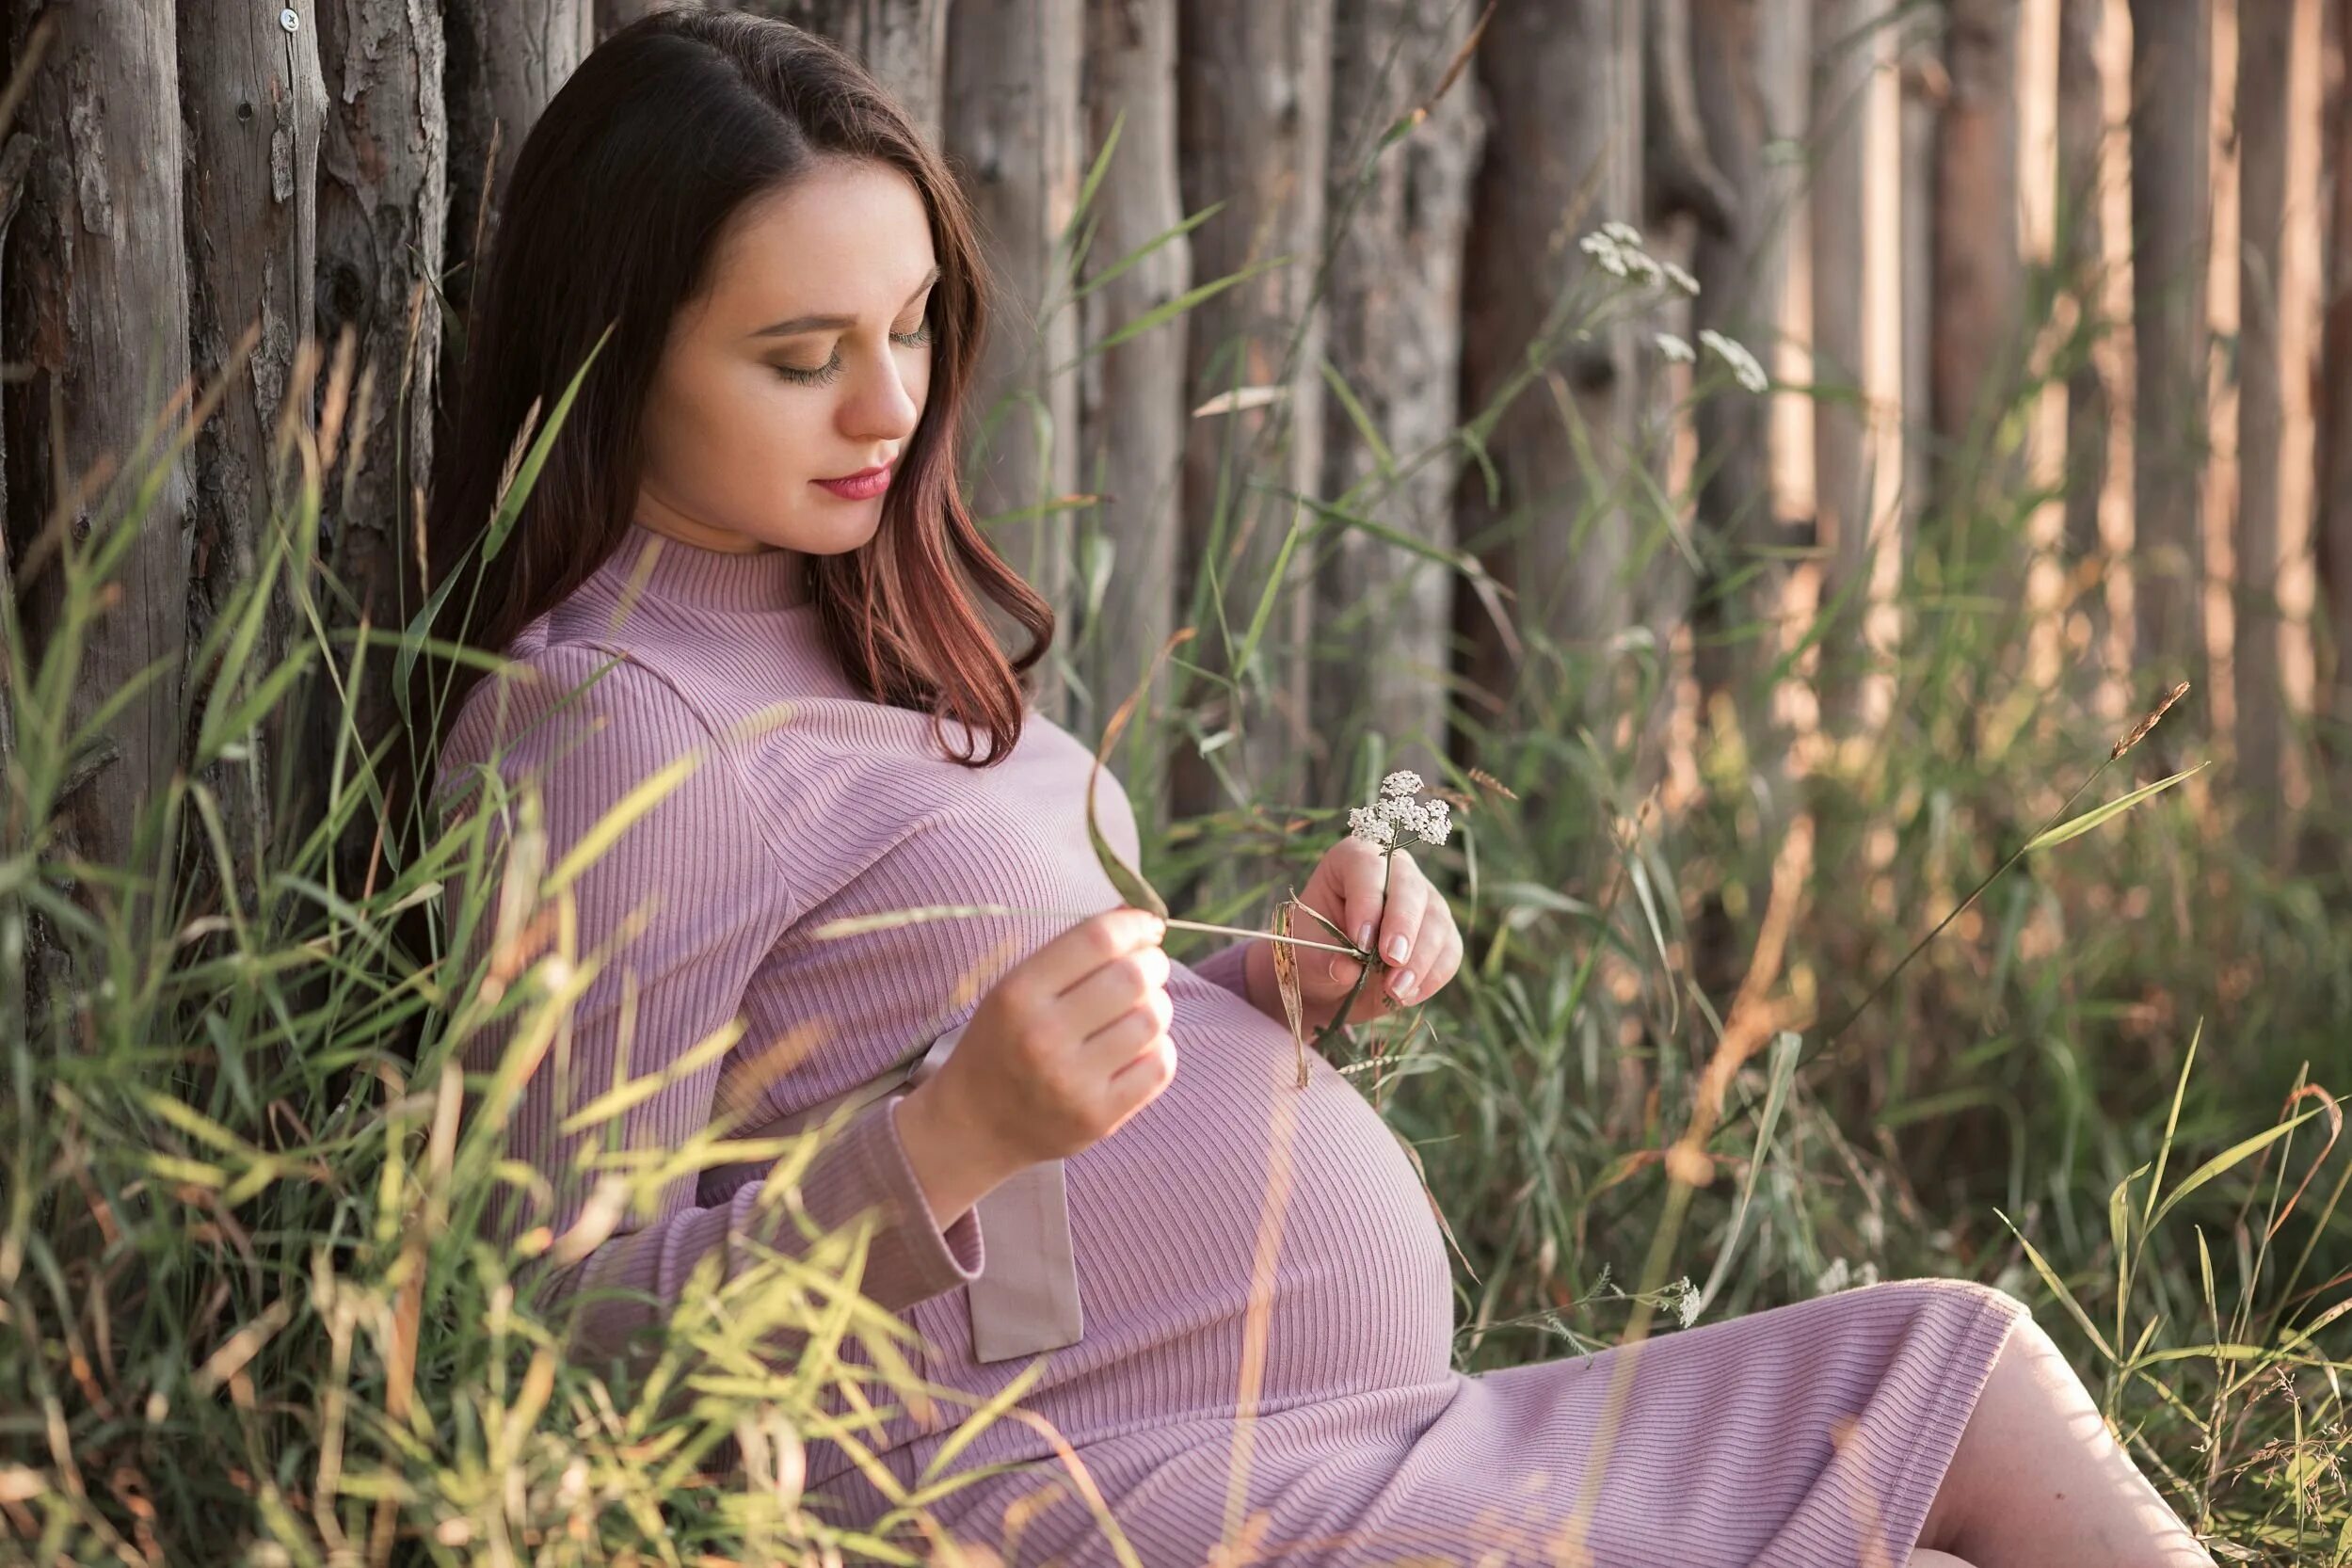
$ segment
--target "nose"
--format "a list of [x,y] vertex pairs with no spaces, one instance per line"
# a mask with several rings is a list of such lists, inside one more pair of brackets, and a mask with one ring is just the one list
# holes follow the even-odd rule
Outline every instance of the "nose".
[[909,384],[895,355],[884,354],[863,376],[853,377],[836,413],[842,435],[852,442],[903,441],[911,435],[920,415],[920,388]]

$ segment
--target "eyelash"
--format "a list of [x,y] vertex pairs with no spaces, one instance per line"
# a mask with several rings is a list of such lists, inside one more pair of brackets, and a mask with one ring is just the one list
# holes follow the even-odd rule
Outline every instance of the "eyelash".
[[[838,350],[825,365],[812,370],[784,365],[772,366],[781,377],[795,384],[806,385],[826,384],[838,377],[842,368]],[[919,346],[931,341],[931,329],[927,321],[912,332],[889,334],[894,342],[909,346]]]

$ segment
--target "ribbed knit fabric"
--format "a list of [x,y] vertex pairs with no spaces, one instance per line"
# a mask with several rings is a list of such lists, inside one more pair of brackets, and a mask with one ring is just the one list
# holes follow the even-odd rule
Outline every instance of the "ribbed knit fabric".
[[[1955,1280],[1885,1284],[1656,1338],[1640,1348],[1466,1377],[1451,1369],[1454,1293],[1445,1242],[1408,1156],[1350,1080],[1315,1056],[1302,1090],[1288,1028],[1245,1000],[1240,942],[1171,968],[1175,1080],[1115,1133],[1064,1162],[1085,1335],[1051,1352],[1020,1404],[1069,1445],[1143,1563],[1196,1565],[1255,1515],[1256,1560],[1306,1563],[1902,1564],[2020,1303]],[[687,755],[702,759],[658,808],[607,848],[576,885],[581,951],[623,941],[631,910],[648,903],[644,930],[587,988],[570,1030],[524,1087],[509,1147],[553,1185],[554,1208],[496,1221],[565,1232],[589,1202],[564,1118],[622,1080],[669,1074],[618,1119],[627,1149],[669,1150],[723,1116],[753,1126],[843,1091],[969,1016],[994,978],[1078,919],[1121,903],[1087,845],[1087,747],[1035,712],[1004,763],[973,771],[940,752],[926,715],[871,702],[832,660],[786,556],[701,551],[634,527],[616,554],[509,648],[525,679],[478,686],[443,747],[444,788],[503,748],[502,774],[540,782],[552,864],[636,783]],[[941,1391],[930,1413],[888,1404],[863,1441],[903,1485],[914,1483],[962,1416],[1034,1364],[975,1362],[963,1286],[986,1267],[986,1240],[974,1214],[938,1228],[898,1139],[893,1094],[823,1145],[798,1184],[820,1227],[877,1218],[861,1290],[920,1331],[917,1369]],[[682,1176],[559,1283],[582,1293],[581,1345],[602,1350],[672,1303],[686,1273],[714,1249],[806,1244],[758,1208],[763,1167]],[[1020,1563],[1116,1560],[1053,1443],[1032,1421],[1000,1416],[952,1461],[951,1474],[1012,1464],[930,1505],[954,1534]],[[836,1442],[808,1445],[808,1505],[845,1525],[870,1526],[889,1503]],[[932,920],[821,942],[808,933],[827,920],[939,903],[1000,903],[1071,912]],[[1129,804],[1106,769],[1097,820],[1123,856],[1139,852]],[[1594,1456],[1613,1374],[1628,1354],[1635,1374],[1612,1439]],[[469,1067],[488,1072],[508,1041],[492,1029],[469,1047]],[[742,1037],[680,1070],[681,1057],[739,1016]],[[634,1019],[622,1058],[623,973]]]

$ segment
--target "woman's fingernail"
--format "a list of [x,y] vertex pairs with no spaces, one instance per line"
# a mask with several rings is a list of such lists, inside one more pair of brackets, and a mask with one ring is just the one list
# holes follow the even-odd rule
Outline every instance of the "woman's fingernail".
[[1393,989],[1397,995],[1402,997],[1411,994],[1417,983],[1416,978],[1411,970],[1399,970]]
[[1343,959],[1333,959],[1328,965],[1328,974],[1331,979],[1336,980],[1344,978],[1350,962]]
[[1391,937],[1386,947],[1386,955],[1391,962],[1401,962],[1409,950],[1408,938],[1400,934]]
[[1374,928],[1371,922],[1368,921],[1359,926],[1355,939],[1357,946],[1361,948],[1369,949],[1374,933]]

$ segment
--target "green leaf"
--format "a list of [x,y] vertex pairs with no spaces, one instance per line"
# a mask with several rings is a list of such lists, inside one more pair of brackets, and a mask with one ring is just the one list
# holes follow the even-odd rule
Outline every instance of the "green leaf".
[[2105,1337],[2093,1323],[2087,1312],[2041,1255],[2005,1214],[1997,1208],[1993,1211],[2013,1233],[2039,1274],[2094,1345],[2110,1363],[2116,1362],[2117,1356]]
[[2196,1024],[2178,1081],[2154,1164],[2154,1175],[2143,1212],[2143,1235],[2154,1208],[2176,1129],[2189,1075],[2201,1037],[2201,1016]]
[[2156,1210],[2152,1225],[2160,1224],[2177,1204],[2196,1190],[2284,1136],[2304,1122],[2320,1113],[2323,1108],[2314,1107],[2255,1136],[2243,1141],[2199,1167]]
[[1196,287],[1146,312],[1114,329],[1095,345],[1095,352],[1106,350],[1147,332],[1231,287],[1272,267],[1287,264],[1291,258],[1279,256],[1253,264],[1234,274]]
[[1771,1145],[1772,1138],[1791,1084],[1802,1037],[1793,1031],[1778,1032],[1768,1052],[1769,1083],[1747,1172],[1723,1246],[1700,1294],[1703,1304],[1712,1304],[1728,1273],[1743,1234],[1744,1221]]
[[2030,840],[2019,853],[2024,854],[2056,845],[2094,829],[2112,818],[2186,779],[2211,764],[2207,762],[2136,790],[2055,827]]

